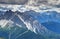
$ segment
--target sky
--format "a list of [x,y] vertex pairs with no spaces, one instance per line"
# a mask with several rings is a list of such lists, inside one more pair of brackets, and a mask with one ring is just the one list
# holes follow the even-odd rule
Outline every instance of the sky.
[[8,3],[13,4],[11,3],[16,4],[23,4],[27,3],[28,0],[0,0],[0,3],[6,3],[10,4]]
[[[14,10],[16,10],[18,6],[17,6],[19,4],[19,5],[25,5],[25,8],[23,10],[30,9],[30,10],[33,10],[37,12],[39,12],[43,10],[40,10],[40,8],[44,8],[45,10],[44,11],[48,11],[48,10],[46,10],[46,8],[50,8],[49,10],[51,11],[52,10],[60,12],[60,0],[0,0],[0,4],[4,3],[5,4],[6,3],[6,4],[17,4],[15,7]],[[9,5],[9,8],[11,5]],[[14,7],[14,6],[11,6]],[[0,6],[2,6],[0,5]],[[27,8],[25,9],[25,8]],[[53,8],[51,9],[51,8]],[[4,5],[3,5],[4,6]],[[7,7],[7,6],[6,7]]]
[[37,6],[42,4],[49,5],[55,5],[53,6],[58,5],[60,5],[60,0],[0,0],[0,4],[1,2],[8,3],[13,4],[11,3],[18,4],[24,4],[35,5]]

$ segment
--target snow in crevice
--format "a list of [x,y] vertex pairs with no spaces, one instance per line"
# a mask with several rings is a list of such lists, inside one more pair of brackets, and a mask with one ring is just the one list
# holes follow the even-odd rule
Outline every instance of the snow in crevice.
[[2,28],[4,27],[8,24],[13,24],[13,21],[9,20],[2,19],[1,21],[0,19],[0,24]]
[[22,17],[19,15],[17,15],[21,21],[25,24],[29,31],[30,29],[32,31],[33,30],[32,26],[29,22],[25,22],[23,18],[22,20]]

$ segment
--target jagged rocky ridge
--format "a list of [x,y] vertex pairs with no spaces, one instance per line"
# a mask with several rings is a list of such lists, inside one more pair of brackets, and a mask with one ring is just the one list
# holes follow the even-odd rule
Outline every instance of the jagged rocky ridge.
[[[6,23],[6,25],[4,25],[6,27],[7,23],[8,25],[11,25],[11,24],[8,24],[11,20],[13,22],[12,25],[17,25],[18,26],[19,25],[20,27],[27,28],[29,30],[37,34],[41,34],[42,35],[50,37],[49,36],[53,36],[53,37],[59,38],[60,36],[59,34],[57,34],[52,31],[48,30],[45,26],[41,25],[41,23],[35,18],[41,15],[42,13],[41,14],[40,13],[38,13],[31,10],[31,11],[22,12],[22,13],[17,11],[16,12],[13,12],[11,10],[4,12],[4,14],[2,14],[2,16],[0,17],[0,20],[4,19],[4,20],[8,20],[8,22]],[[52,14],[51,12],[48,12],[47,14]],[[53,12],[53,11],[52,11]],[[45,13],[46,14],[46,13]],[[54,13],[53,14],[54,14]],[[20,25],[21,25],[21,26]]]
[[[45,6],[45,9],[43,6],[42,8],[38,7],[38,10],[36,7],[36,10],[34,6],[34,9],[32,6],[31,9],[28,5],[28,9],[26,6],[18,5],[14,6],[16,5],[11,6],[13,5],[5,5],[7,6],[3,5],[0,7],[1,14],[0,12],[0,22],[3,22],[1,23],[3,24],[0,23],[1,26],[2,24],[2,28],[3,27],[7,27],[8,26],[9,27],[16,26],[24,28],[24,29],[27,28],[27,30],[31,30],[30,31],[35,33],[36,34],[42,35],[46,37],[47,35],[48,39],[50,37],[57,39],[59,39],[60,38],[60,34],[58,34],[48,29],[44,26],[40,23],[42,23],[46,22],[48,20],[49,17],[51,22],[51,20],[57,21],[55,20],[59,21],[60,19],[60,15],[59,17],[60,13],[58,12],[57,11],[58,9],[59,12],[59,10],[58,8],[55,12],[55,9],[53,7],[51,10],[48,6],[47,10]],[[50,9],[50,11],[48,10]],[[47,19],[45,19],[46,17]],[[42,11],[39,11],[40,10]],[[36,11],[37,11],[37,12],[36,13]],[[53,20],[53,18],[54,18],[54,19]],[[43,20],[43,21],[42,22],[42,20]],[[5,24],[4,25],[4,23],[5,23]]]

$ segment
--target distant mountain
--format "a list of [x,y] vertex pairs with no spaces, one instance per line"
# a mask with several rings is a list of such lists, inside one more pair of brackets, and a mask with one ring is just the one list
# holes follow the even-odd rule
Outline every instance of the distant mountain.
[[51,30],[57,33],[60,33],[59,29],[60,31],[60,23],[52,21],[48,21],[48,22],[41,23],[41,24],[50,30]]
[[[30,32],[32,32],[37,35],[39,34],[39,35],[42,35],[44,38],[45,36],[49,38],[50,36],[51,38],[56,38],[57,39],[60,38],[60,34],[58,34],[46,28],[45,26],[42,25],[41,23],[46,22],[46,17],[48,21],[52,21],[52,19],[54,20],[56,20],[56,16],[60,17],[58,16],[59,13],[56,12],[54,11],[43,12],[44,13],[36,12],[31,10],[30,11],[26,11],[26,12],[19,12],[19,11],[14,12],[11,10],[4,12],[4,15],[2,13],[1,20],[7,20],[5,22],[7,21],[7,23],[4,25],[7,28],[7,27],[10,28],[10,27],[14,27],[16,26],[25,29],[29,30]],[[52,18],[52,17],[54,17]],[[41,20],[39,21],[39,20]],[[38,37],[40,37],[38,36]],[[4,18],[4,19],[3,19]],[[54,19],[53,18],[54,18]],[[59,19],[59,18],[58,18]],[[58,21],[57,21],[58,22]],[[4,23],[3,23],[4,24]],[[19,29],[19,28],[18,28]],[[14,34],[13,34],[14,35]],[[34,39],[35,39],[35,38]]]

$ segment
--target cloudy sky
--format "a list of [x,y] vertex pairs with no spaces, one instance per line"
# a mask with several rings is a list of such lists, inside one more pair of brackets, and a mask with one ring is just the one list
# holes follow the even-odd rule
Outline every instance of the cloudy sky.
[[46,5],[59,5],[60,4],[60,0],[0,0],[0,3],[5,2],[3,3],[8,3],[13,4],[11,3],[20,4],[24,4],[35,5],[45,4]]
[[44,5],[49,6],[60,7],[60,0],[0,0],[0,3],[5,3],[10,4],[8,3],[13,4],[17,4],[26,5],[35,6],[39,6]]
[[11,3],[18,4],[23,4],[27,3],[28,0],[0,0],[0,3],[8,3],[13,4]]

